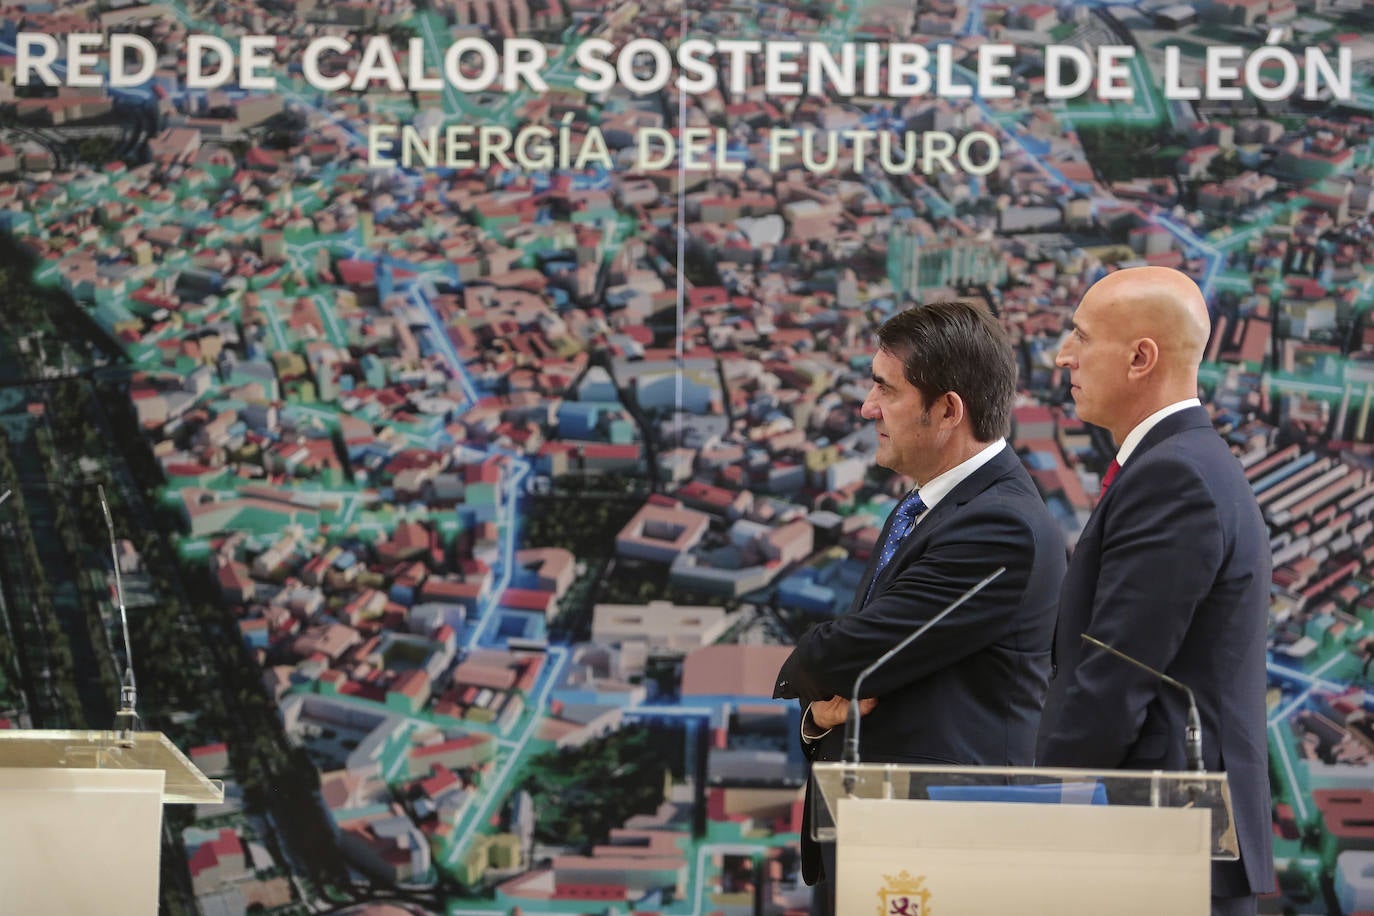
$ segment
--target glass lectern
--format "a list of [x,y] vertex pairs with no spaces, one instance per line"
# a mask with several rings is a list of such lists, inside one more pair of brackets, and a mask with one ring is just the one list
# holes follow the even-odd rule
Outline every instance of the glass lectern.
[[157,908],[162,804],[176,803],[222,803],[223,785],[208,779],[160,732],[12,730],[0,732],[0,865],[0,881],[6,914],[156,914]]
[[1209,861],[1237,858],[1237,846],[1225,773],[819,763],[812,766],[816,783],[811,814],[814,840],[837,843],[837,912],[886,916],[924,916],[928,913],[1111,914],[1206,914],[1209,910]]

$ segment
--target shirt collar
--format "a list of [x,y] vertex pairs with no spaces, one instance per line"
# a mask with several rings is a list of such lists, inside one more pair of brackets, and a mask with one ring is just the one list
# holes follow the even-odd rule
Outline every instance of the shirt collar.
[[1118,465],[1123,466],[1147,434],[1161,421],[1173,414],[1192,407],[1201,407],[1200,399],[1194,397],[1166,406],[1143,420],[1130,431],[1120,446],[1116,458]]
[[958,485],[999,454],[1006,446],[1005,440],[1000,438],[961,463],[937,476],[918,489],[922,502],[931,510]]

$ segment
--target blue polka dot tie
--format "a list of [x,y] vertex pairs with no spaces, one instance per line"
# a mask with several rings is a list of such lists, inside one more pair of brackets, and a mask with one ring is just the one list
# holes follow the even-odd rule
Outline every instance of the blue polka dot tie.
[[921,499],[917,491],[913,490],[895,509],[893,522],[883,542],[865,600],[865,604],[872,595],[873,586],[886,567],[890,563],[902,541],[914,526],[915,519],[928,508]]

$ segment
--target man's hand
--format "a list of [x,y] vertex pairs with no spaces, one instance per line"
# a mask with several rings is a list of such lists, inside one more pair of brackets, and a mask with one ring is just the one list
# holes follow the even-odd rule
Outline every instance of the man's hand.
[[[847,717],[849,700],[839,696],[833,696],[827,700],[821,701],[814,701],[810,706],[811,718],[818,729],[827,730],[843,725]],[[877,698],[860,698],[859,703],[859,711],[861,716],[867,715],[877,704]]]

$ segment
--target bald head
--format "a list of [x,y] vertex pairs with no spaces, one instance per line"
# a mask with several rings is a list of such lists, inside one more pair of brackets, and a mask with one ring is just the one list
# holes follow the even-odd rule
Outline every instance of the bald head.
[[1210,318],[1203,294],[1195,282],[1185,274],[1169,268],[1148,266],[1119,270],[1098,281],[1085,296],[1080,308],[1092,307],[1107,316],[1106,331],[1125,343],[1135,338],[1150,338],[1158,346],[1164,370],[1189,374],[1195,387],[1196,370],[1200,365],[1210,332]]
[[1073,316],[1073,331],[1065,339],[1055,363],[1070,370],[1071,388],[1081,419],[1111,429],[1118,442],[1141,420],[1164,407],[1197,395],[1197,374],[1211,330],[1205,299],[1197,285],[1182,272],[1162,267],[1140,267],[1116,271],[1096,283],[1087,292]]

